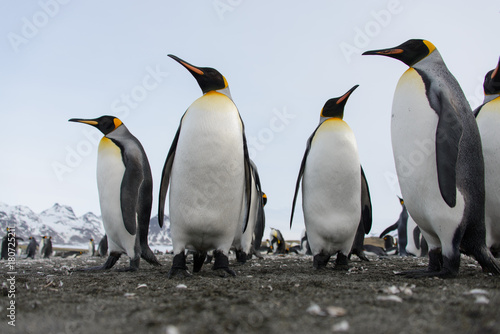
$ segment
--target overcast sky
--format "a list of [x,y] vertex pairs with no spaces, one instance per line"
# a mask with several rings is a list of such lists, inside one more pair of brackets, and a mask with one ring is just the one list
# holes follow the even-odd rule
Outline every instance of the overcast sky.
[[153,216],[157,214],[157,201],[161,171],[181,116],[190,104],[202,94],[198,84],[189,72],[166,55],[172,53],[195,65],[216,68],[227,78],[233,98],[244,121],[251,155],[259,170],[263,188],[268,196],[266,238],[271,226],[280,229],[286,239],[297,239],[304,226],[300,199],[292,230],[288,226],[295,182],[307,139],[318,124],[320,110],[327,99],[340,96],[357,83],[361,86],[349,97],[344,118],[356,135],[360,158],[369,183],[373,207],[373,233],[377,234],[397,220],[401,208],[390,139],[390,118],[393,93],[398,80],[407,67],[403,63],[384,57],[360,57],[363,51],[395,46],[411,38],[424,38],[435,44],[452,73],[456,76],[473,108],[482,101],[482,83],[485,73],[496,66],[499,57],[500,5],[497,1],[324,1],[313,2],[220,0],[206,1],[72,1],[66,0],[1,1],[0,6],[0,80],[1,146],[0,201],[12,205],[26,205],[38,213],[56,203],[72,206],[78,216],[90,211],[100,214],[96,180],[97,143],[101,136],[93,127],[68,122],[69,117],[93,118],[105,115],[117,115],[143,144],[151,164],[154,182]]

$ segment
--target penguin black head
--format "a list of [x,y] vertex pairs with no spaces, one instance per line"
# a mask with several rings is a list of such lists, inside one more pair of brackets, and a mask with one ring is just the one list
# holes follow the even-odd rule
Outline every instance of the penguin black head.
[[392,48],[376,50],[366,51],[361,55],[381,55],[386,56],[397,59],[401,61],[410,67],[417,63],[434,51],[436,49],[434,45],[430,42],[426,40],[418,39],[412,39],[398,46]]
[[68,121],[73,122],[78,122],[88,124],[93,126],[97,128],[105,135],[106,135],[113,131],[117,128],[123,124],[120,119],[113,116],[106,115],[95,119],[79,119],[73,118]]
[[496,68],[495,69],[490,71],[486,74],[483,86],[485,95],[499,94],[500,92],[500,58]]
[[338,118],[343,119],[344,108],[348,98],[351,94],[359,85],[355,85],[347,92],[343,96],[336,98],[329,99],[325,104],[321,111],[321,118]]
[[194,77],[197,81],[204,94],[208,92],[213,91],[220,90],[228,88],[227,81],[223,75],[215,69],[207,67],[198,67],[194,66],[174,55],[170,54],[168,56],[175,60],[187,69]]
[[264,207],[267,203],[267,196],[264,192],[262,195],[262,204]]
[[404,205],[404,200],[400,197],[398,195],[399,200],[401,205]]

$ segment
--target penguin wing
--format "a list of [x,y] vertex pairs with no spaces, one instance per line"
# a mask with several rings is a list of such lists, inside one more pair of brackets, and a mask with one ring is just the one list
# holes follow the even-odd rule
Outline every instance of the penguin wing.
[[296,204],[297,196],[300,185],[301,180],[303,176],[307,159],[309,153],[311,148],[312,139],[313,139],[315,134],[319,127],[319,124],[318,126],[314,131],[307,141],[306,148],[301,164],[296,184],[294,196],[292,204],[292,208],[290,220],[290,228],[292,225],[293,217]]
[[144,180],[144,177],[141,171],[142,167],[136,159],[124,159],[125,167],[125,171],[122,179],[120,197],[122,216],[125,228],[131,235],[135,235],[137,230],[137,215],[139,202],[141,199],[139,193]]
[[418,251],[419,249],[420,251],[420,230],[418,226],[416,226],[413,231],[413,233],[414,243]]
[[380,234],[379,238],[381,238],[387,234],[391,231],[395,230],[395,228],[396,230],[399,224],[399,220],[394,224],[392,225],[387,228]]
[[177,145],[181,129],[182,121],[184,114],[182,118],[170,148],[163,168],[160,186],[159,201],[158,220],[160,228],[163,227],[164,221],[164,210],[167,192],[170,179],[170,176],[175,155]]
[[[250,214],[251,205],[252,187],[252,170],[251,161],[249,157],[247,142],[245,133],[245,129],[243,121],[240,114],[240,119],[242,126],[243,149],[244,157],[245,182],[246,209],[244,221],[243,233],[245,232],[247,227]],[[260,187],[260,181],[259,183],[259,189]]]
[[436,134],[436,154],[438,181],[441,194],[446,203],[451,207],[454,207],[456,203],[456,165],[458,157],[459,143],[463,131],[463,127],[461,121],[458,116],[458,111],[455,105],[447,97],[441,96],[438,113],[439,119]]
[[461,89],[457,82],[455,87],[454,83],[450,87],[441,85],[440,83],[433,83],[425,72],[416,70],[421,76],[426,87],[426,94],[431,107],[437,114],[439,118],[436,133],[435,143],[436,147],[436,155],[438,182],[441,194],[445,202],[451,207],[456,206],[456,165],[458,157],[459,143],[463,130],[461,119],[459,117],[459,113],[464,111],[458,109],[464,107],[459,101],[455,101],[451,89]]
[[479,113],[484,105],[485,104],[482,104],[473,111],[474,117],[477,118],[477,117],[479,114]]
[[362,166],[361,167],[361,206],[362,210],[361,213],[361,217],[364,228],[365,235],[370,232],[372,225],[372,207],[370,194],[368,185]]

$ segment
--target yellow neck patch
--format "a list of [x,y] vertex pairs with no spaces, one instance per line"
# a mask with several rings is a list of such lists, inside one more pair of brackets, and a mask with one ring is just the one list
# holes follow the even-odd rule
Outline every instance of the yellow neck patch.
[[427,46],[429,50],[429,54],[433,52],[436,48],[432,43],[426,40],[424,40],[423,43]]
[[115,129],[121,125],[122,125],[122,123],[120,119],[116,118],[114,118],[113,122],[114,120]]

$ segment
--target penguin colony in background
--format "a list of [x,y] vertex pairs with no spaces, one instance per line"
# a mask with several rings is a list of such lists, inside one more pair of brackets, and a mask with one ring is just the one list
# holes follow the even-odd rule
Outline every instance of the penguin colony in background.
[[[428,244],[429,265],[427,270],[402,273],[409,277],[455,277],[459,270],[461,252],[474,257],[486,272],[500,275],[500,267],[491,254],[500,252],[500,227],[495,223],[500,214],[495,176],[499,165],[497,132],[500,84],[499,65],[486,75],[484,86],[486,97],[483,105],[476,110],[477,122],[457,81],[449,71],[435,46],[428,41],[414,39],[392,48],[366,52],[362,55],[381,55],[400,60],[410,67],[398,82],[394,95],[391,126],[392,144],[400,188],[405,201],[400,219],[395,225],[398,229],[401,255],[406,255],[408,240],[408,212]],[[231,247],[235,248],[238,261],[243,262],[260,246],[265,226],[263,208],[267,199],[261,188],[256,166],[249,159],[243,121],[231,96],[226,78],[217,69],[195,66],[173,55],[169,55],[195,77],[203,94],[188,107],[182,117],[164,164],[160,183],[158,217],[161,228],[168,194],[174,258],[168,276],[191,276],[186,260],[188,251],[193,254],[193,272],[200,271],[210,250],[215,259],[212,269],[222,276],[234,276],[235,272],[229,268],[228,254]],[[350,253],[367,260],[364,251],[385,255],[385,250],[363,246],[364,235],[370,231],[372,219],[368,184],[360,162],[354,133],[343,119],[344,106],[357,85],[340,97],[328,100],[321,111],[319,124],[308,140],[297,179],[290,220],[291,226],[299,188],[302,184],[302,204],[307,236],[301,243],[304,254],[309,247],[315,270],[326,267],[331,257],[336,254],[335,269],[346,269]],[[152,180],[148,160],[140,143],[115,116],[103,116],[95,119],[69,119],[97,127],[104,135],[99,146],[97,177],[102,216],[109,248],[109,256],[104,265],[92,269],[110,269],[124,252],[130,259],[130,270],[138,270],[140,257],[152,264],[160,265],[146,243],[152,200]],[[409,170],[404,163],[420,142],[428,143],[429,156],[418,169]],[[280,232],[272,228],[271,249],[275,252],[286,252],[286,244]],[[492,187],[484,187],[484,177]],[[99,254],[106,254],[100,243]]]

